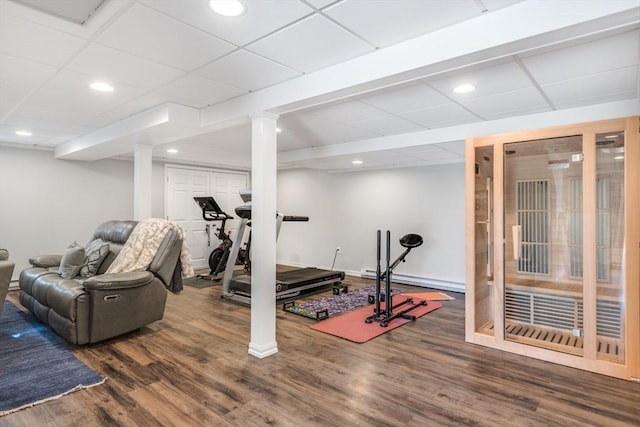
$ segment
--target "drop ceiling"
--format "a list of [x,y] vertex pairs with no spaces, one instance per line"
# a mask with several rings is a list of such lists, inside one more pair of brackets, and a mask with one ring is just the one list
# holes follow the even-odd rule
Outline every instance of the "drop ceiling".
[[[640,46],[640,0],[617,1],[417,0],[247,0],[248,13],[235,19],[218,16],[201,0],[113,0],[86,2],[59,0],[36,2],[54,7],[49,13],[12,0],[0,0],[0,141],[1,145],[50,150],[59,158],[88,161],[112,157],[131,157],[136,144],[152,144],[154,157],[173,162],[246,169],[251,165],[250,115],[265,111],[279,114],[279,168],[305,167],[333,171],[419,166],[463,162],[465,137],[539,126],[576,122],[638,113],[638,69]],[[69,4],[89,6],[75,22],[58,16]],[[116,89],[111,93],[96,93],[87,86],[95,80],[109,81]],[[451,90],[463,82],[475,85],[476,91],[458,95]],[[25,128],[33,134],[23,138],[14,132]],[[178,149],[178,154],[167,154],[168,147]]]

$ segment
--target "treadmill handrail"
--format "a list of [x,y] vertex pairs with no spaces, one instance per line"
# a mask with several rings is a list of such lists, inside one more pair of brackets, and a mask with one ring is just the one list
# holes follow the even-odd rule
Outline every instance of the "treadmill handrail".
[[307,222],[309,221],[309,217],[307,216],[300,216],[286,215],[283,217],[283,221],[292,222]]

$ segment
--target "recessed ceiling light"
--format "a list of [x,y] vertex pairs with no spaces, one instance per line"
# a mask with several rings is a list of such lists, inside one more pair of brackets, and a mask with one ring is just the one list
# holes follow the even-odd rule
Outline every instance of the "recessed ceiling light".
[[21,136],[32,136],[32,133],[28,131],[24,130],[19,130],[14,132],[16,133],[14,134]]
[[460,94],[471,92],[475,90],[475,86],[471,84],[463,84],[454,88],[452,92]]
[[282,129],[277,127],[276,128],[276,132],[278,133],[282,132]]
[[114,91],[114,87],[109,84],[105,82],[95,82],[90,84],[90,87],[94,90],[102,92],[112,92]]
[[245,13],[247,9],[245,5],[241,1],[237,0],[210,0],[209,5],[212,10],[217,13],[224,16],[231,17],[239,16]]
[[354,165],[362,165],[363,163],[363,161],[361,160],[353,160],[352,163]]
[[168,153],[175,154],[180,152],[176,149],[167,149],[166,152]]

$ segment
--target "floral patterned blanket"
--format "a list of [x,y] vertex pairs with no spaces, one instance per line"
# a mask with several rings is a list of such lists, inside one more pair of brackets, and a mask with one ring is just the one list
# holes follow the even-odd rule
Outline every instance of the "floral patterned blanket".
[[180,257],[180,261],[183,277],[189,277],[195,274],[191,263],[190,256],[183,229],[179,225],[167,220],[156,218],[149,218],[139,222],[129,237],[116,258],[105,273],[113,273],[143,271],[147,270],[167,233],[171,230],[176,231],[183,241]]

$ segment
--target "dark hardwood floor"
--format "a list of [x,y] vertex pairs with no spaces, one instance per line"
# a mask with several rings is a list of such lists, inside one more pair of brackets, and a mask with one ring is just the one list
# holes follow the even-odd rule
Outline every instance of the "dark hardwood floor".
[[[73,348],[76,356],[108,379],[104,384],[68,395],[0,418],[0,426],[358,426],[640,426],[640,384],[607,377],[474,345],[464,343],[464,295],[450,293],[457,300],[444,302],[442,308],[364,344],[357,344],[311,330],[312,320],[277,309],[278,354],[261,360],[248,355],[250,308],[219,300],[220,286],[201,289],[186,287],[180,296],[170,294],[163,320],[130,334],[95,345]],[[371,282],[348,277],[346,281],[354,288]],[[11,292],[9,299],[17,304],[17,292]],[[397,284],[396,288],[417,291],[410,287]]]

